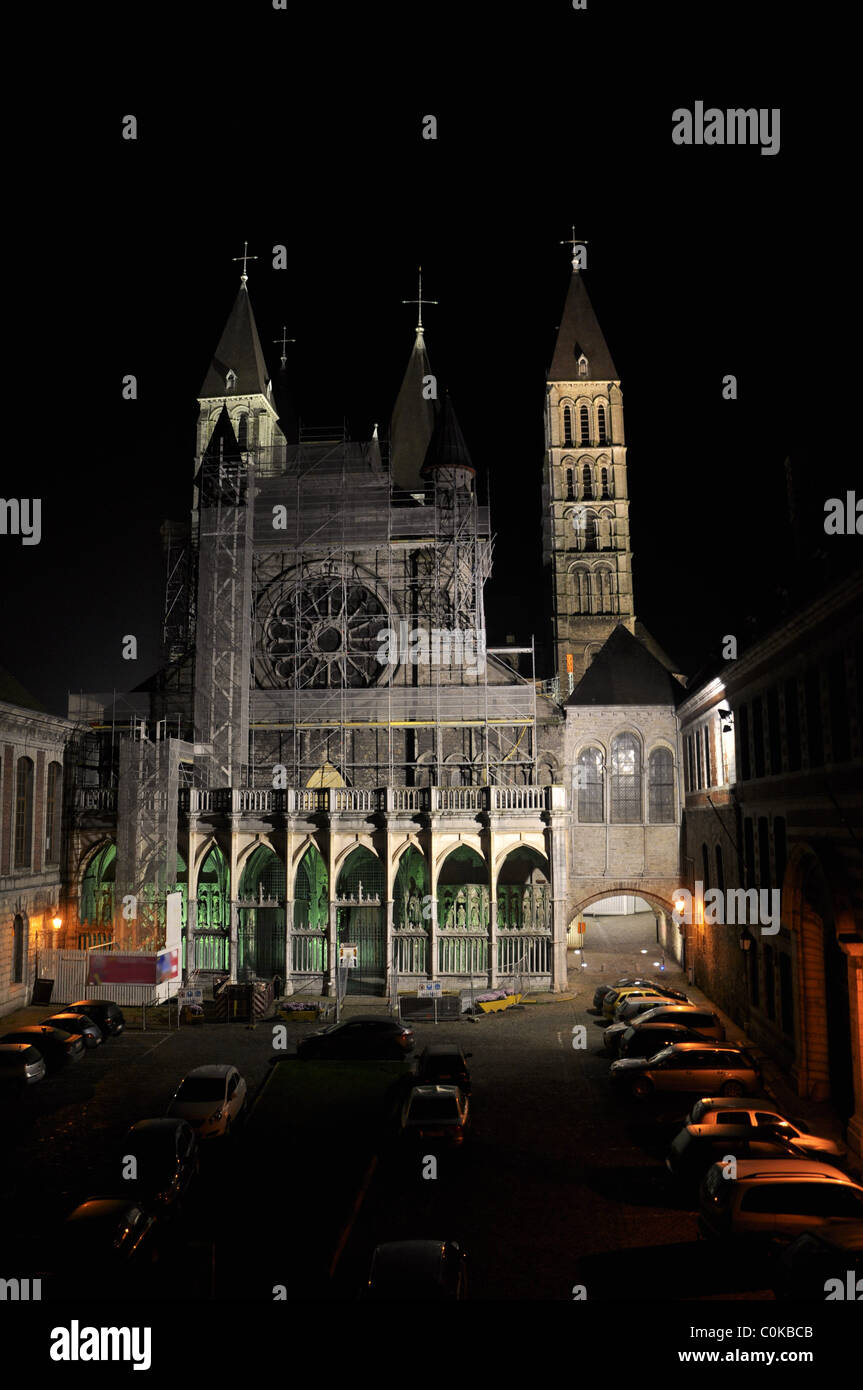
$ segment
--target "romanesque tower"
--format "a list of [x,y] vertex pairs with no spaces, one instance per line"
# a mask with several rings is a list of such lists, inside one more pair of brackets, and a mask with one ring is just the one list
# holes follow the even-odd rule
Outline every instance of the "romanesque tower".
[[625,439],[620,379],[588,295],[580,265],[583,249],[576,245],[571,280],[547,381],[543,502],[543,559],[551,580],[555,674],[559,677],[561,699],[578,682],[598,650],[620,622],[634,633],[635,619],[632,583]]

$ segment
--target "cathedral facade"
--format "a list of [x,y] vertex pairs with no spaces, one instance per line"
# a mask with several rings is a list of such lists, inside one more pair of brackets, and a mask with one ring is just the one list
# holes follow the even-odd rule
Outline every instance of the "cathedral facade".
[[682,689],[666,658],[634,619],[622,391],[575,260],[547,387],[544,509],[557,673],[540,682],[518,652],[487,646],[483,591],[491,566],[491,521],[453,404],[432,371],[421,317],[386,439],[350,440],[342,428],[283,428],[244,277],[201,388],[190,524],[164,527],[168,560],[164,667],[150,689],[129,697],[126,721],[94,696],[74,711],[92,727],[71,847],[69,922],[90,941],[101,930],[131,948],[160,945],[165,893],[181,892],[186,973],[228,972],[233,979],[278,975],[292,987],[332,989],[342,946],[359,948],[350,986],[370,995],[438,978],[448,987],[522,981],[532,987],[565,988],[567,932],[589,902],[618,891],[639,891],[666,927],[677,881],[681,796],[675,708]]

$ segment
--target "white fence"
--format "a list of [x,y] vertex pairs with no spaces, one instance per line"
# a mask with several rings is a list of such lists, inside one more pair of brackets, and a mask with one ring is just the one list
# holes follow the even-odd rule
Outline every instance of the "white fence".
[[[88,962],[92,953],[85,950],[39,950],[37,957],[37,980],[48,978],[54,981],[51,1002],[53,1006],[83,998],[112,1000],[122,1006],[140,1005],[144,1003],[161,1002],[177,989],[179,981],[158,985],[109,984],[99,985],[87,984]],[[119,960],[138,959],[141,953],[111,951],[112,958]]]

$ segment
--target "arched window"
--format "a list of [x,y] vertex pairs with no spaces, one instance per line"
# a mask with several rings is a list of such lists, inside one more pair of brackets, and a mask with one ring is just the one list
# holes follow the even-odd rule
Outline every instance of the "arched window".
[[675,805],[673,756],[669,749],[661,747],[652,750],[649,756],[648,771],[649,819],[650,823],[669,823],[674,821],[674,811]]
[[30,867],[32,862],[32,834],[34,767],[32,759],[23,755],[17,762],[14,851],[14,867]]
[[601,495],[602,499],[610,499],[608,468],[604,467],[601,470]]
[[641,785],[641,754],[639,741],[634,735],[626,733],[616,736],[612,743],[611,762],[611,823],[639,823],[642,818]]
[[240,449],[245,450],[248,448],[248,429],[249,417],[247,412],[243,412],[239,417],[237,432],[237,438]]
[[579,417],[580,445],[590,445],[590,430],[589,409],[587,405],[583,403],[579,410]]
[[613,612],[612,574],[610,570],[603,567],[596,571],[597,597],[597,611],[605,613]]
[[60,855],[62,765],[54,760],[48,765],[46,801],[45,838],[45,864],[59,863]]
[[572,572],[574,594],[573,594],[575,610],[580,613],[587,613],[591,611],[592,587],[592,577],[587,570],[579,568]]
[[600,404],[597,408],[598,440],[599,445],[604,445],[608,443],[607,430],[607,422],[606,411],[604,405]]
[[592,472],[590,466],[585,463],[582,470],[582,497],[586,500],[593,500],[593,485]]
[[610,518],[603,513],[598,517],[598,546],[600,550],[607,550],[611,548],[610,522]]
[[584,515],[583,526],[583,548],[587,551],[595,551],[597,547],[597,527],[595,514],[588,512]]
[[573,445],[572,419],[571,408],[568,406],[563,407],[563,433],[565,445]]
[[603,785],[602,754],[598,748],[589,748],[582,751],[578,756],[576,780],[577,788],[578,819],[580,823],[589,824],[602,823],[604,818],[603,809]]
[[585,379],[588,375],[588,362],[585,356],[583,355],[578,358],[578,376]]
[[573,470],[570,468],[566,470],[566,490],[567,488],[566,500],[574,500],[574,491]]
[[12,947],[12,965],[11,984],[23,983],[24,955],[24,924],[22,916],[19,914],[14,916]]

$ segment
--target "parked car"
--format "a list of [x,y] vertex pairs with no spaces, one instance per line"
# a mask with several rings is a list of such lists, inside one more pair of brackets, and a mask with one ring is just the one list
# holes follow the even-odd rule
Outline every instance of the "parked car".
[[80,1012],[93,1019],[101,1027],[104,1037],[118,1036],[125,1030],[125,1020],[122,1010],[114,1001],[85,999],[74,1002],[67,1006],[69,1012]]
[[605,1049],[614,1055],[619,1055],[620,1045],[624,1036],[634,1023],[641,1015],[638,1011],[639,1006],[642,1006],[642,1012],[648,1012],[657,1006],[657,999],[649,997],[643,1000],[635,1000],[632,1004],[634,1012],[626,1018],[622,1018],[608,1025],[603,1032],[603,1042]]
[[[666,1006],[671,1002],[669,998],[660,995],[655,992],[649,992],[643,995],[633,996],[621,1001],[616,1005],[613,1016],[614,1022],[630,1022],[636,1017],[654,1008]],[[682,1005],[692,1003],[685,997],[679,1001]]]
[[692,1003],[668,1003],[647,1011],[633,1020],[633,1026],[639,1028],[654,1023],[682,1023],[704,1035],[721,1042],[725,1040],[725,1030],[721,1020],[717,1014],[706,1006]]
[[470,1120],[470,1103],[458,1087],[453,1085],[420,1085],[412,1089],[403,1107],[401,1117],[401,1132],[404,1139],[425,1142],[434,1139],[457,1145],[463,1143]]
[[467,1296],[466,1254],[455,1241],[429,1240],[416,1240],[388,1243],[377,1246],[372,1257],[368,1278],[362,1297],[382,1301],[431,1301],[464,1300]]
[[802,1149],[812,1158],[835,1164],[845,1162],[848,1153],[840,1143],[811,1133],[798,1124],[787,1119],[778,1106],[764,1098],[744,1097],[737,1098],[731,1103],[724,1097],[701,1097],[693,1106],[687,1118],[687,1123],[701,1125],[748,1125],[789,1140]]
[[199,1139],[229,1136],[233,1125],[241,1115],[247,1102],[247,1084],[236,1067],[229,1064],[211,1064],[194,1068],[181,1082],[168,1106],[166,1113],[169,1117],[185,1119],[194,1128]]
[[52,1263],[61,1278],[71,1257],[87,1270],[85,1293],[89,1296],[110,1297],[112,1292],[122,1297],[127,1291],[127,1280],[148,1273],[159,1260],[166,1237],[165,1224],[154,1212],[124,1197],[92,1197],[80,1204],[67,1218],[61,1229],[56,1259]]
[[739,1160],[736,1178],[725,1177],[722,1163],[712,1164],[701,1186],[698,1231],[704,1238],[725,1240],[735,1238],[761,1243],[782,1243],[792,1241],[805,1230],[819,1228],[827,1222],[841,1218],[858,1223],[863,1221],[863,1188],[832,1166],[811,1159],[775,1159]]
[[2,1043],[0,1047],[0,1095],[22,1095],[30,1085],[44,1079],[47,1069],[43,1056],[35,1046],[24,1043]]
[[840,1219],[826,1221],[816,1229],[805,1231],[783,1248],[774,1266],[773,1292],[778,1300],[823,1301],[845,1299],[860,1300],[863,1289],[863,1221]]
[[665,1165],[672,1175],[688,1183],[700,1183],[708,1168],[730,1156],[736,1159],[779,1158],[808,1158],[806,1154],[789,1140],[760,1133],[750,1125],[700,1125],[686,1124],[671,1142]]
[[721,1041],[725,1040],[725,1030],[718,1016],[706,1007],[693,1004],[656,1004],[649,999],[644,999],[645,1009],[628,1020],[623,1019],[610,1025],[603,1033],[603,1041],[607,1050],[613,1054],[619,1054],[622,1041],[629,1028],[638,1029],[655,1023],[680,1025],[696,1031],[700,1036]]
[[352,1018],[317,1030],[301,1039],[298,1044],[297,1055],[300,1059],[381,1060],[403,1059],[414,1048],[414,1036],[412,1030],[398,1021],[382,1016],[370,1015]]
[[14,1029],[0,1037],[0,1043],[20,1043],[34,1045],[42,1055],[49,1073],[54,1073],[69,1063],[80,1060],[84,1056],[85,1048],[83,1038],[79,1035],[73,1035],[64,1030],[46,1025],[26,1025]]
[[71,1012],[63,1012],[42,1020],[42,1025],[54,1027],[83,1038],[86,1049],[94,1049],[102,1044],[103,1038],[100,1026],[89,1017],[81,1013]]
[[615,1082],[628,1088],[634,1096],[643,1098],[655,1092],[700,1092],[715,1091],[725,1095],[741,1095],[759,1086],[761,1074],[755,1059],[743,1048],[728,1044],[690,1042],[670,1045],[649,1059],[629,1057],[611,1063],[610,1074]]
[[419,1058],[416,1078],[423,1084],[457,1085],[466,1096],[471,1095],[471,1081],[466,1059],[472,1056],[472,1052],[463,1052],[460,1046],[454,1043],[434,1043],[425,1047]]
[[626,976],[613,982],[601,984],[596,987],[593,1000],[593,1008],[599,1010],[605,997],[613,990],[617,990],[626,986],[649,986],[655,982],[647,978]]
[[667,1046],[687,1042],[711,1042],[709,1038],[695,1030],[684,1025],[671,1023],[667,1024],[657,1023],[641,1028],[628,1027],[623,1034],[618,1049],[618,1055],[622,1057],[650,1058]]
[[[199,1151],[194,1131],[188,1121],[180,1118],[163,1117],[142,1120],[130,1128],[123,1142],[118,1160],[119,1184],[140,1202],[151,1206],[157,1211],[174,1211],[185,1200],[199,1172]],[[136,1178],[124,1178],[122,1174],[132,1156],[137,1162]]]
[[652,982],[647,985],[625,987],[613,990],[605,996],[602,1005],[602,1011],[604,1016],[611,1019],[617,1006],[627,999],[635,997],[641,998],[654,996],[676,1002],[689,1002],[687,996],[681,992]]

